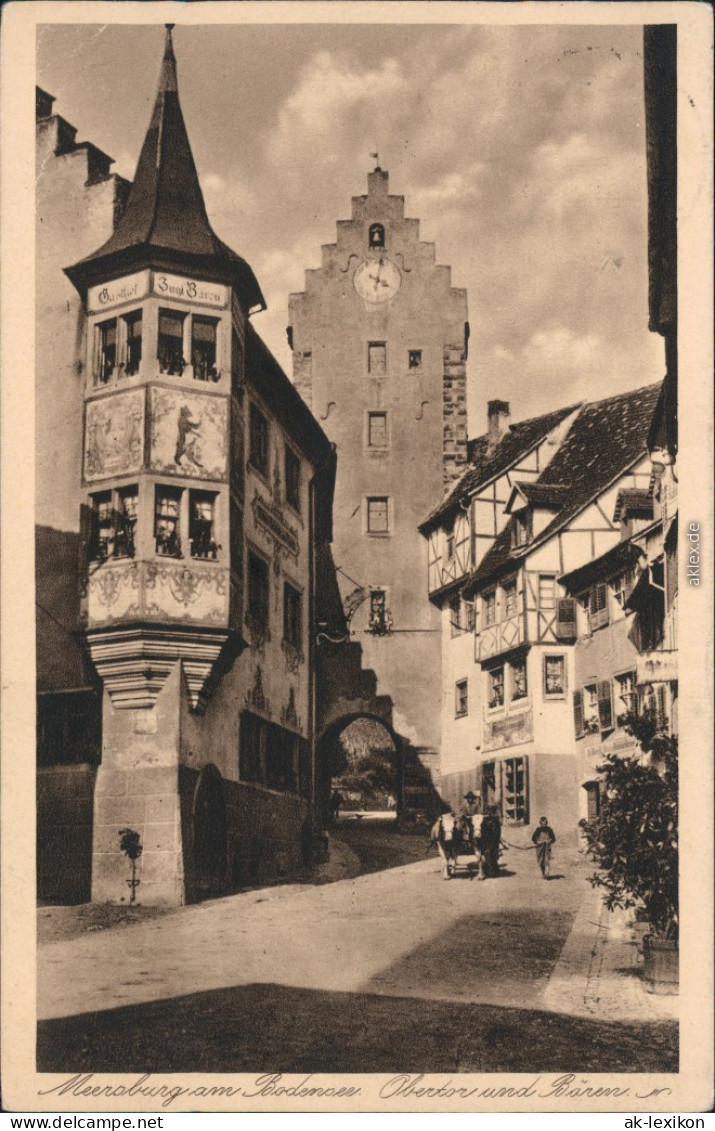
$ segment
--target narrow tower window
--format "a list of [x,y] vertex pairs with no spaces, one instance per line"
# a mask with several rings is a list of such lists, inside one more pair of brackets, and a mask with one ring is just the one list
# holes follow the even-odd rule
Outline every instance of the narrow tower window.
[[371,249],[376,248],[385,248],[385,230],[383,225],[378,223],[372,223],[369,228],[369,246]]
[[374,376],[381,376],[386,374],[386,342],[370,342],[368,345],[368,372]]

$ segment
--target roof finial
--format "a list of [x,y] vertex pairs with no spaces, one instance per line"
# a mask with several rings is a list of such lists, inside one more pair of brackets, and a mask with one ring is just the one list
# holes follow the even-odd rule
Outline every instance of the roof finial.
[[376,160],[376,165],[374,171],[376,172],[380,172],[382,171],[379,164],[379,152],[372,152],[368,155]]
[[159,91],[177,91],[176,59],[174,54],[172,38],[172,30],[176,24],[168,23],[164,25],[166,30],[164,55],[163,57],[159,80]]

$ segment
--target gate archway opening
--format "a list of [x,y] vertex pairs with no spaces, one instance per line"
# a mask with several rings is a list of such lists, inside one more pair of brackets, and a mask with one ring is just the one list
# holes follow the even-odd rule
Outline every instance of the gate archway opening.
[[403,787],[403,739],[383,719],[367,714],[353,714],[336,720],[320,738],[318,746],[318,765],[320,769],[318,784],[318,801],[325,824],[330,823],[335,814],[335,805],[330,805],[337,792],[340,796],[342,813],[372,811],[397,814],[402,809]]

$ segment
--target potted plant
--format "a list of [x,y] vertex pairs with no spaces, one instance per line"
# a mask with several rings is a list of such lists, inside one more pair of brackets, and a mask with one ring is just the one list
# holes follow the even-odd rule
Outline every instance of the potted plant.
[[600,815],[583,829],[591,852],[601,868],[590,880],[593,886],[605,889],[604,903],[607,908],[641,908],[650,929],[643,940],[644,976],[647,990],[657,993],[678,993],[678,751],[676,738],[657,734],[651,721],[633,723],[632,731],[649,759],[610,753],[599,771],[603,778],[605,793]]

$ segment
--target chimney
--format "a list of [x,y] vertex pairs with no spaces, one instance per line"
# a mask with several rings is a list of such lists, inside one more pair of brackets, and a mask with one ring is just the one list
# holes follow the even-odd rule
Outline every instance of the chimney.
[[488,448],[490,453],[494,451],[502,438],[508,430],[510,418],[510,403],[500,400],[490,400],[488,404]]

